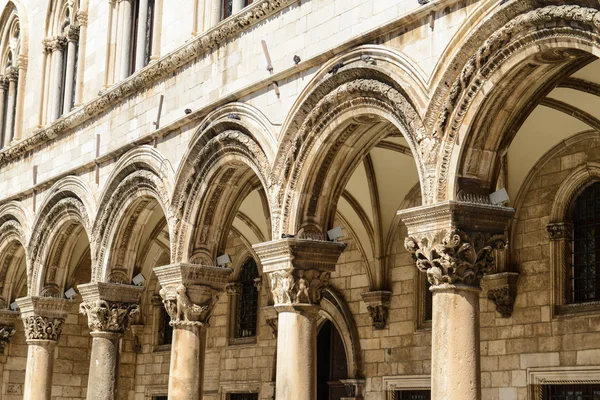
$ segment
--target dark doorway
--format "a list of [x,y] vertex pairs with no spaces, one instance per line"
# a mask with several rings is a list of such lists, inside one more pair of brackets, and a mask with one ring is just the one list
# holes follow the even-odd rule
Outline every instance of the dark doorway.
[[344,346],[341,336],[335,327],[330,321],[326,321],[321,327],[318,334],[317,343],[317,400],[338,400],[346,396],[346,391],[344,385],[339,381],[347,378],[348,371],[346,355]]

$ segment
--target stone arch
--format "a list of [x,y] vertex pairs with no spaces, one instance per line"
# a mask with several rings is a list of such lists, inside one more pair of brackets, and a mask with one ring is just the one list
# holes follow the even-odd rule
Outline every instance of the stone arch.
[[[26,252],[27,240],[29,233],[29,217],[25,209],[17,202],[14,201],[0,206],[0,308],[7,308],[10,303],[19,295],[19,288],[15,286],[22,280],[24,285],[27,286],[27,257]],[[25,263],[25,268],[21,271],[19,267]]]
[[362,356],[357,326],[347,305],[340,295],[333,288],[329,288],[324,291],[320,309],[320,319],[317,326],[321,326],[326,320],[330,320],[339,332],[344,344],[348,366],[348,379],[362,379],[364,374]]
[[157,207],[161,209],[168,226],[169,237],[172,237],[173,219],[170,198],[173,191],[174,173],[170,163],[155,149],[146,145],[135,148],[121,157],[115,166],[107,182],[99,203],[99,213],[93,228],[95,240],[93,246],[96,250],[96,256],[92,271],[92,280],[97,281],[107,281],[117,283],[129,283],[136,255],[131,246],[137,247],[145,224]]
[[[256,138],[257,134],[251,129],[256,126],[254,122],[245,121],[251,118],[234,104],[224,110],[231,111],[226,114],[222,112],[212,114],[211,119],[204,121],[189,147],[178,170],[172,203],[176,216],[176,241],[174,245],[174,262],[189,261],[214,265],[218,251],[224,248],[226,240],[226,231],[232,224],[235,213],[246,196],[257,188],[265,197],[270,166],[266,152]],[[215,222],[215,215],[225,216],[225,221]],[[264,137],[271,135],[263,132],[257,135]]]
[[[439,176],[435,185],[435,193],[437,201],[459,198],[459,190],[472,195],[486,197],[492,191],[500,173],[501,155],[507,149],[519,128],[541,99],[548,94],[562,78],[569,75],[600,55],[598,46],[600,22],[600,10],[576,5],[551,5],[534,9],[535,2],[512,2],[489,18],[473,32],[472,38],[480,43],[475,51],[471,40],[464,48],[470,51],[468,60],[464,52],[457,56],[455,68],[459,73],[447,76],[446,82],[452,82],[445,90],[439,89],[432,102],[433,108],[428,121],[431,125],[432,138],[440,147],[438,166]],[[510,107],[498,107],[498,104],[510,104]],[[549,23],[553,24],[554,29],[546,29]],[[488,37],[482,44],[481,37]]]
[[[340,194],[343,187],[338,184],[347,180],[354,166],[382,139],[389,133],[383,129],[376,133],[366,131],[374,124],[381,122],[389,124],[388,130],[393,129],[399,132],[407,142],[416,164],[425,202],[428,202],[428,182],[432,181],[434,171],[427,166],[433,164],[430,158],[432,154],[421,118],[412,101],[401,86],[387,71],[376,69],[362,60],[346,65],[335,74],[322,77],[340,60],[334,59],[324,67],[300,97],[283,129],[282,145],[276,159],[271,182],[273,203],[280,207],[281,221],[277,224],[278,234],[311,231],[322,236],[334,217],[333,210],[327,208]],[[333,177],[327,172],[334,163],[337,171],[342,175]],[[343,154],[339,150],[344,145],[344,149],[353,144],[357,150]],[[360,60],[360,50],[352,54]],[[321,188],[328,188],[324,196],[321,192]]]
[[[81,234],[85,234],[90,244],[93,239],[92,230],[93,218],[96,214],[96,203],[91,191],[83,181],[76,177],[70,176],[60,180],[49,190],[36,215],[28,248],[29,267],[33,271],[29,274],[30,278],[29,295],[62,296],[61,283],[54,280],[57,270],[65,263],[64,256],[69,253],[68,249],[73,247]],[[90,256],[93,261],[95,255],[93,246]],[[44,292],[44,284],[48,290]]]

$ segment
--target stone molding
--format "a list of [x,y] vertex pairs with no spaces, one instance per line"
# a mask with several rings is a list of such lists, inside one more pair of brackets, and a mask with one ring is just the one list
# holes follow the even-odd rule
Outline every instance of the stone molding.
[[170,325],[174,327],[189,326],[207,326],[211,317],[213,309],[229,282],[229,277],[234,270],[227,268],[207,266],[180,263],[154,268],[154,271],[162,288],[159,292],[166,310],[171,320]]
[[334,271],[340,255],[346,247],[346,243],[290,238],[257,244],[253,247],[263,266],[263,272],[269,274],[271,289],[276,306],[303,305],[319,305],[324,289],[328,286],[331,272]]
[[361,296],[366,305],[375,330],[380,330],[385,328],[387,324],[391,295],[393,294],[389,291],[374,291],[368,292],[361,293]]
[[0,151],[0,167],[17,158],[37,147],[94,117],[108,109],[122,102],[130,96],[141,91],[145,88],[172,74],[172,72],[192,62],[203,54],[209,53],[250,27],[259,23],[298,0],[261,0],[255,2],[227,20],[188,42],[183,46],[144,68],[138,73],[110,88],[100,96],[80,107],[46,127],[34,131],[31,136],[19,142]]
[[566,222],[560,222],[558,223],[551,223],[546,226],[546,229],[549,235],[550,240],[554,240],[571,239],[573,231],[573,224]]
[[505,229],[515,210],[511,208],[472,203],[450,201],[429,206],[418,207],[398,212],[408,230],[408,236],[405,240],[405,247],[412,255],[419,270],[426,273],[429,281],[433,285],[451,284],[466,285],[478,287],[483,276],[495,270],[495,250],[504,248],[506,244]]
[[80,313],[87,316],[88,320],[88,326],[92,332],[105,332],[122,334],[128,329],[132,316],[140,311],[139,305],[144,288],[136,286],[99,282],[80,285],[78,287],[83,299],[80,305]]
[[513,311],[517,293],[517,285],[519,274],[515,272],[504,272],[485,276],[482,281],[482,285],[487,294],[487,298],[493,302],[496,306],[496,310],[500,313],[503,318],[507,318],[511,317]]
[[57,342],[62,331],[63,324],[70,310],[75,302],[72,300],[55,298],[37,297],[31,297],[16,299],[21,311],[21,317],[24,323],[26,340],[43,340]]

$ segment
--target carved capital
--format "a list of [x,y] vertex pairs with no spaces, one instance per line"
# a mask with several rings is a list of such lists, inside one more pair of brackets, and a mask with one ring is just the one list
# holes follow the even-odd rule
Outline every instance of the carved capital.
[[79,26],[87,26],[88,24],[88,13],[89,12],[80,10],[80,11],[77,12],[76,20]]
[[213,310],[220,296],[225,290],[230,275],[233,271],[228,268],[224,268],[186,264],[181,263],[155,268],[154,270],[161,285],[160,295],[166,310],[171,320],[170,325],[174,327],[183,326],[204,326],[208,325]]
[[58,341],[64,321],[73,305],[74,301],[66,299],[39,297],[27,297],[16,300],[21,311],[21,315],[25,329],[25,334],[27,341],[35,340]]
[[269,276],[271,289],[276,306],[314,305],[318,307],[324,289],[328,286],[331,272],[335,270],[335,266],[346,245],[343,243],[314,240],[288,238],[254,245],[254,248],[262,263],[264,272]]
[[14,325],[8,325],[0,324],[0,353],[3,353],[5,348],[8,344],[10,340],[10,339],[16,332],[16,330]]
[[549,235],[550,240],[555,240],[570,239],[572,238],[573,228],[572,224],[564,222],[558,223],[551,223],[546,226],[546,229]]
[[45,38],[47,39],[43,39],[42,43],[43,49],[44,54],[48,54],[47,55],[52,53],[52,45],[53,39],[51,38]]
[[19,54],[17,58],[17,67],[20,69],[26,69],[28,65],[28,56],[24,54]]
[[88,326],[92,332],[100,332],[117,333],[121,334],[127,330],[131,322],[132,316],[140,312],[139,304],[144,287],[99,282],[82,285],[77,285],[83,299],[80,305],[80,313],[86,315],[88,319]]
[[514,272],[505,272],[486,276],[482,281],[482,285],[487,292],[487,298],[495,304],[497,310],[503,318],[509,318],[512,314],[517,293],[517,285],[519,274]]
[[232,296],[236,295],[240,295],[242,290],[242,284],[238,282],[232,282],[234,283],[229,283],[225,288],[228,295]]
[[379,330],[384,329],[387,324],[390,302],[391,292],[387,291],[375,291],[371,292],[360,293],[366,305],[372,321],[374,329]]
[[67,35],[67,40],[70,42],[76,42],[79,40],[80,28],[78,25],[71,25],[68,30]]
[[5,75],[1,75],[0,78],[0,90],[2,90],[6,91],[8,88],[8,83],[9,85],[8,79]]
[[63,51],[67,43],[67,38],[63,36],[57,36],[51,40],[50,45],[52,51]]
[[10,82],[11,81],[15,82],[18,80],[19,74],[19,68],[17,67],[8,67],[6,70],[6,74]]
[[494,271],[496,264],[496,252],[506,246],[505,227],[515,211],[511,208],[472,203],[451,201],[430,206],[419,207],[399,212],[408,229],[408,236],[405,240],[405,248],[413,257],[419,270],[426,273],[431,285],[456,284],[478,287],[483,276]]

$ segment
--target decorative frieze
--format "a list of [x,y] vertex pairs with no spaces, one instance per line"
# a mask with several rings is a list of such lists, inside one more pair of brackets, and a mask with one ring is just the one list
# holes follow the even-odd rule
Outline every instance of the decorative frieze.
[[77,286],[84,300],[80,305],[80,313],[86,315],[88,319],[88,325],[92,332],[102,332],[117,333],[121,334],[127,330],[131,321],[132,316],[140,311],[139,305],[144,288],[142,287],[101,282]]
[[180,326],[203,326],[208,325],[213,309],[219,298],[220,294],[224,292],[226,287],[232,288],[236,286],[227,284],[233,269],[180,263],[156,268],[154,270],[162,287],[160,294],[167,313],[171,319],[170,325],[175,327]]
[[387,291],[375,291],[371,292],[360,293],[366,306],[372,321],[373,327],[376,330],[380,330],[385,328],[387,324],[388,315],[390,304],[391,292]]
[[254,246],[255,251],[260,258],[263,266],[263,271],[269,275],[271,289],[276,306],[297,305],[319,305],[323,291],[328,286],[331,272],[335,270],[335,266],[340,255],[346,247],[344,243],[292,238],[287,238],[279,240],[263,243]]
[[495,250],[504,248],[506,242],[505,227],[515,211],[511,208],[473,203],[451,201],[430,206],[419,207],[398,212],[408,229],[408,236],[405,240],[405,248],[413,257],[419,270],[426,273],[429,281],[432,285],[451,284],[469,285],[478,287],[483,276],[495,270]]
[[504,272],[483,277],[482,285],[487,294],[487,298],[496,305],[496,310],[501,314],[503,318],[509,318],[512,314],[517,293],[517,285],[519,274],[515,272]]

